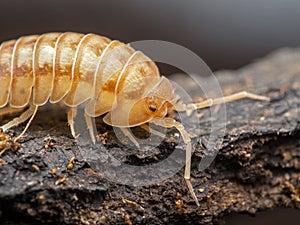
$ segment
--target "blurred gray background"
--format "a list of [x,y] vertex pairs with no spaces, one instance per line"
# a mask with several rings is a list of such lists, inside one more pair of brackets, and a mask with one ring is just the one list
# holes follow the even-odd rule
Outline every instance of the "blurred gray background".
[[173,42],[185,46],[199,55],[213,70],[238,68],[254,60],[267,54],[271,51],[286,46],[300,46],[300,1],[296,0],[190,0],[186,1],[172,0],[109,0],[0,0],[0,41],[15,38],[21,35],[54,31],[63,31],[92,32],[127,42],[150,39],[155,39]]

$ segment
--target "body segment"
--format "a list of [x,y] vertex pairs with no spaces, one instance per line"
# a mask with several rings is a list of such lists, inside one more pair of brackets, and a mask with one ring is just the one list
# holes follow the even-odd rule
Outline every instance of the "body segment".
[[22,108],[28,105],[32,92],[32,88],[34,84],[33,65],[33,61],[34,49],[35,43],[38,38],[37,34],[32,36],[26,36],[21,38],[17,40],[14,47],[12,56],[11,73],[11,77],[12,81],[11,86],[9,103],[11,107],[18,108]]
[[9,100],[11,83],[11,64],[13,51],[15,44],[15,40],[11,41],[10,41],[3,43],[0,47],[0,82],[1,86],[0,91],[0,107],[5,107],[7,104]]
[[53,86],[51,95],[50,100],[51,103],[56,103],[62,100],[68,93],[71,88],[72,82],[74,77],[72,71],[73,66],[77,47],[80,41],[83,38],[84,34],[71,33],[67,33],[61,34],[56,42],[55,48],[55,52],[53,66],[54,66],[53,73],[54,78],[53,82]]
[[40,36],[36,41],[35,46],[33,58],[33,72],[35,81],[33,88],[33,104],[38,106],[43,105],[48,101],[51,94],[52,93],[54,76],[53,69],[54,69],[53,65],[55,54],[55,44],[60,34],[58,33],[51,33],[45,34]]

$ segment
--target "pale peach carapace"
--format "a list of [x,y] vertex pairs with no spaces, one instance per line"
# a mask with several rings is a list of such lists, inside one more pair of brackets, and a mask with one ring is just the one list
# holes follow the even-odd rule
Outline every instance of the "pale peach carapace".
[[[168,79],[161,78],[155,63],[142,53],[119,41],[112,41],[105,37],[93,34],[68,33],[49,33],[41,35],[35,35],[22,37],[15,41],[3,42],[0,48],[0,80],[1,84],[0,95],[0,107],[8,105],[13,108],[24,108],[30,103],[36,106],[41,106],[48,102],[55,103],[62,101],[69,107],[75,107],[84,102],[87,102],[85,110],[88,116],[96,117],[112,110],[115,99],[125,98],[135,103],[147,95],[150,104],[151,89],[160,82],[164,87],[168,86]],[[142,108],[142,104],[135,104],[135,111],[131,110],[131,117],[129,114],[129,121],[122,121],[120,117],[130,104],[130,102],[123,103],[120,99],[118,106],[114,112],[118,120],[115,125],[128,127],[138,125],[149,121],[155,114],[164,116],[164,112],[157,113],[150,110]],[[168,99],[172,100],[174,94],[169,86]],[[111,125],[109,115],[103,120]],[[136,115],[138,110],[140,115]]]

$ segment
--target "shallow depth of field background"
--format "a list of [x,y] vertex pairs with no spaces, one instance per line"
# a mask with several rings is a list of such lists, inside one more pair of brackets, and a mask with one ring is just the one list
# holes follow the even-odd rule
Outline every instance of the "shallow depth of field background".
[[267,54],[272,50],[287,46],[300,46],[300,1],[296,0],[190,0],[186,1],[174,0],[127,0],[123,1],[111,0],[45,0],[41,1],[35,0],[0,0],[0,41],[15,38],[21,35],[54,31],[63,31],[92,32],[127,42],[140,40],[155,39],[173,42],[185,46],[199,55],[213,70],[237,68]]
[[[272,51],[282,47],[293,47],[300,46],[300,1],[296,0],[190,0],[186,1],[174,0],[122,0],[36,0],[0,0],[0,41],[13,39],[23,35],[56,31],[73,31],[87,33],[92,32],[106,36],[126,42],[153,39],[168,41],[183,45],[198,54],[208,65],[212,70],[227,69],[236,69],[266,55]],[[293,220],[298,224],[300,215],[299,211],[291,213],[284,211],[281,216],[286,221]],[[272,214],[261,224],[274,224],[279,220],[272,221]],[[230,217],[230,224],[237,224],[235,217]],[[242,222],[248,217],[241,217]]]

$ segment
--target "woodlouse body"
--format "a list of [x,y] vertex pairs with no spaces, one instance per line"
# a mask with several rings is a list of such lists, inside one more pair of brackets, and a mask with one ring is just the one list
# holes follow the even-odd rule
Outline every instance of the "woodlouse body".
[[25,132],[32,120],[38,108],[47,102],[54,103],[62,101],[71,108],[67,115],[72,134],[75,138],[74,123],[73,119],[76,114],[76,107],[85,101],[85,119],[94,143],[95,139],[92,127],[91,118],[107,113],[103,120],[108,124],[119,127],[134,143],[138,145],[131,133],[126,132],[126,128],[141,125],[148,122],[168,128],[175,127],[180,133],[186,145],[186,165],[184,177],[190,192],[197,205],[199,204],[190,182],[191,154],[191,141],[189,135],[180,122],[166,117],[168,108],[178,111],[187,111],[204,108],[213,105],[245,98],[251,98],[257,100],[269,100],[269,98],[245,92],[242,92],[225,97],[214,99],[209,99],[199,103],[186,104],[177,102],[178,97],[168,79],[160,75],[155,63],[142,53],[119,41],[112,41],[108,38],[92,34],[85,35],[77,33],[69,32],[65,33],[49,33],[41,35],[34,35],[22,37],[17,40],[8,41],[1,44],[0,49],[0,109],[0,116],[24,109],[29,104],[29,108],[18,117],[1,127],[3,131],[20,124],[31,118],[23,131],[15,140],[19,139]]
[[[87,114],[94,117],[99,116],[111,110],[116,96],[126,87],[131,85],[132,89],[126,92],[132,92],[131,98],[138,99],[155,85],[141,84],[142,78],[151,77],[152,81],[158,82],[160,78],[158,70],[155,64],[147,57],[142,53],[133,49],[129,46],[117,41],[112,41],[107,38],[93,34],[86,35],[68,32],[69,33],[51,33],[40,35],[35,35],[22,37],[15,41],[10,41],[2,43],[0,50],[0,66],[1,70],[0,75],[1,83],[0,104],[1,108],[8,104],[14,108],[22,108],[28,105],[32,94],[32,101],[33,105],[40,106],[44,105],[48,100],[52,103],[56,103],[63,100],[66,105],[71,107],[75,107],[84,102],[87,102],[86,109]],[[140,122],[132,121],[124,126],[134,126],[145,122],[145,115]],[[139,96],[136,87],[143,92]],[[138,84],[133,82],[138,80]]]

